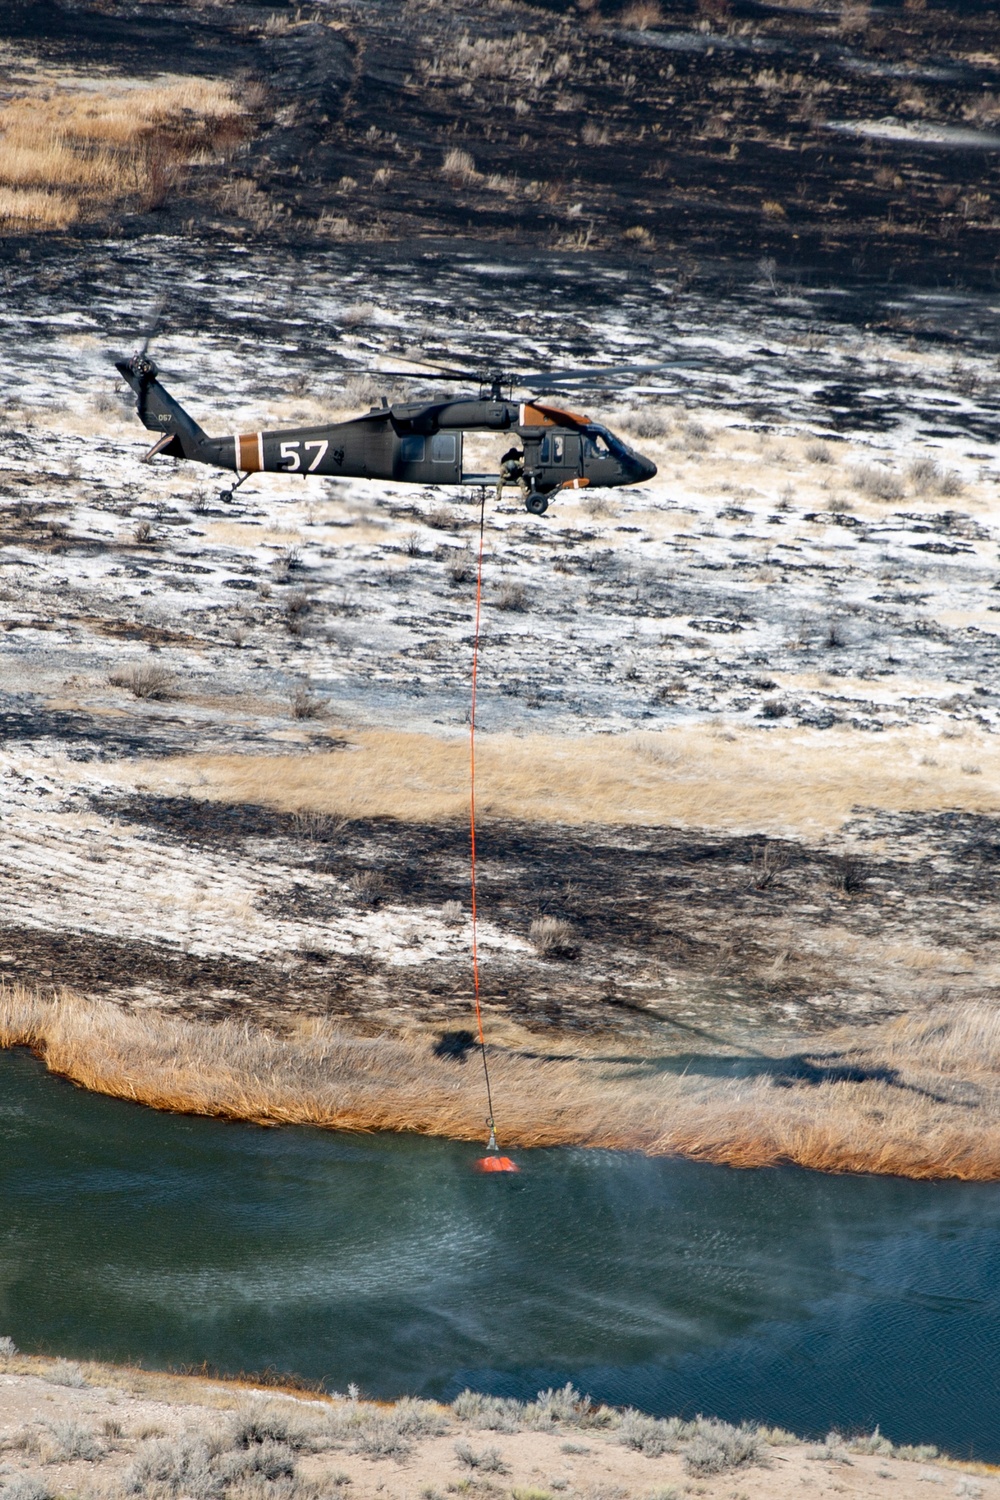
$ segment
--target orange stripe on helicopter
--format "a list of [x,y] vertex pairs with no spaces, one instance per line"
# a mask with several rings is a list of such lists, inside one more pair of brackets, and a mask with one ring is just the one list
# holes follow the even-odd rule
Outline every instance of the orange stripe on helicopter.
[[237,468],[244,472],[260,472],[264,470],[263,437],[262,433],[242,435],[235,438],[237,453]]
[[563,483],[559,488],[564,489],[575,490],[589,486],[591,480],[587,477],[578,477]]
[[563,424],[574,425],[589,425],[591,419],[584,415],[545,405],[521,403],[519,409],[519,427],[542,426],[555,426]]

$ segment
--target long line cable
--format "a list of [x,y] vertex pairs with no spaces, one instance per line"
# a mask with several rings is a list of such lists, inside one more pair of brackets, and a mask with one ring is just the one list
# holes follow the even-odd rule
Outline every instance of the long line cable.
[[477,687],[481,613],[486,491],[483,487],[480,508],[474,632],[473,641],[470,721],[470,873],[471,895],[471,940],[475,1009],[479,1043],[483,1067],[489,1114],[487,1120],[490,1131],[489,1149],[496,1148],[494,1115],[485,1039],[482,1021],[477,932],[476,809],[475,795],[476,781],[475,740]]

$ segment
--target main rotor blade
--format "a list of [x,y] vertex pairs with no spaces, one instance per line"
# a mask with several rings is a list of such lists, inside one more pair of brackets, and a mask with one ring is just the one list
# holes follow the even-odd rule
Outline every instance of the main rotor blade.
[[459,370],[425,361],[432,367],[426,370],[404,370],[361,367],[340,373],[363,374],[373,379],[380,377],[413,381],[474,383],[481,387],[496,384],[539,391],[571,384],[582,385],[595,383],[606,384],[613,379],[656,374],[669,369],[696,366],[703,362],[698,359],[681,357],[644,365],[633,364],[601,367],[580,367],[531,372],[524,374],[514,371],[501,371],[493,369]]
[[446,356],[452,363],[445,364],[427,355],[404,355],[403,358],[412,358],[415,363],[420,363],[442,372],[471,379],[489,378],[499,372],[496,364],[477,363],[472,369],[463,362],[470,356],[449,352]]
[[[144,357],[137,351],[131,354],[106,348],[102,352],[102,359],[117,369],[119,362],[130,363],[138,357]],[[171,363],[169,373],[169,378],[196,382],[204,372],[195,371],[190,367],[177,366]]]
[[369,367],[358,367],[337,372],[346,376],[355,376],[362,375],[373,378],[383,376],[414,381],[422,379],[430,381],[436,380],[459,381],[475,383],[479,378],[471,372],[414,371],[387,370]]
[[583,383],[606,381],[616,376],[654,374],[666,369],[689,365],[697,361],[681,359],[672,359],[649,365],[624,365],[604,367],[581,367],[529,373],[513,377],[515,383],[529,387],[537,383],[560,384],[564,382]]
[[[488,384],[498,379],[501,384],[528,387],[538,381],[562,382],[568,380],[580,381],[601,380],[610,376],[653,373],[673,365],[684,365],[692,362],[681,358],[661,361],[651,365],[638,365],[632,364],[598,367],[558,368],[546,371],[537,371],[524,374],[516,370],[483,367],[461,371],[447,366],[437,366],[430,360],[422,361],[443,376]],[[406,372],[387,372],[398,374]]]

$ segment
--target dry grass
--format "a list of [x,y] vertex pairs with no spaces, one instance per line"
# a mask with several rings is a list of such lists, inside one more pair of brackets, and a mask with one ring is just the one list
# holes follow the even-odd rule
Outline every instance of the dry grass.
[[592,121],[586,121],[583,126],[581,132],[581,140],[583,144],[590,146],[600,146],[609,144],[611,138],[609,128],[605,125],[600,125]]
[[864,495],[870,499],[888,502],[902,499],[906,492],[901,478],[890,470],[877,465],[863,465],[854,469],[851,476],[854,486]]
[[652,29],[664,25],[664,16],[660,5],[654,0],[634,0],[622,12],[620,18],[622,25],[642,30]]
[[[654,1417],[593,1402],[569,1384],[526,1402],[464,1390],[449,1407],[409,1397],[390,1403],[362,1399],[356,1389],[329,1396],[309,1382],[280,1387],[267,1376],[233,1378],[178,1375],[87,1361],[88,1389],[84,1395],[49,1394],[43,1419],[38,1410],[38,1386],[52,1362],[45,1356],[18,1355],[2,1361],[6,1418],[21,1421],[0,1434],[7,1500],[35,1500],[56,1493],[121,1500],[139,1493],[148,1500],[318,1500],[347,1495],[380,1500],[391,1472],[383,1461],[404,1461],[407,1496],[477,1495],[518,1500],[551,1500],[569,1484],[559,1476],[575,1460],[587,1500],[626,1500],[630,1495],[662,1500],[706,1492],[705,1480],[728,1474],[729,1482],[712,1493],[748,1500],[789,1500],[816,1484],[817,1460],[836,1463],[855,1493],[873,1499],[911,1493],[916,1482],[952,1483],[948,1493],[980,1494],[983,1485],[959,1475],[995,1476],[994,1467],[949,1458],[930,1445],[895,1445],[877,1429],[851,1437],[831,1432],[821,1446],[807,1445],[787,1430],[750,1423],[734,1425],[711,1418]],[[98,1451],[68,1478],[45,1467],[39,1453],[54,1440],[68,1453]],[[599,1483],[588,1482],[599,1463]],[[933,1460],[935,1469],[913,1470]]]
[[143,207],[156,206],[177,183],[188,165],[228,152],[248,129],[248,100],[237,100],[226,85],[207,79],[167,79],[146,88],[110,81],[104,90],[41,87],[7,101],[0,110],[0,223],[57,229],[66,228],[86,208],[88,212],[131,199]]
[[[504,1143],[512,1148],[567,1144],[674,1154],[746,1168],[788,1162],[829,1171],[874,1172],[917,1178],[1000,1179],[1000,1008],[983,1004],[950,1005],[866,1032],[863,1046],[835,1036],[807,1051],[814,1074],[805,1080],[774,1057],[733,1054],[734,1076],[663,1069],[659,1059],[549,1061],[535,1049],[530,1056],[495,1048],[491,1063]],[[0,1047],[30,1046],[52,1071],[94,1091],[168,1110],[272,1124],[291,1123],[341,1129],[411,1131],[473,1141],[482,1139],[482,1090],[478,1074],[434,1055],[425,1036],[360,1038],[324,1020],[311,1019],[285,1039],[232,1022],[189,1023],[148,1011],[133,1013],[64,992],[50,999],[16,985],[0,989]],[[961,1078],[961,1102],[953,1105],[943,1096]]]
[[0,227],[11,229],[30,228],[62,230],[67,228],[79,218],[79,203],[64,193],[46,191],[17,189],[0,186]]
[[326,705],[322,698],[314,694],[308,687],[298,686],[290,698],[291,716],[297,720],[309,720],[323,717],[326,711]]
[[420,59],[419,67],[429,80],[448,77],[474,81],[504,83],[515,81],[538,88],[544,87],[553,76],[564,76],[569,70],[569,57],[550,59],[539,36],[521,31],[509,36],[497,37],[471,36],[467,33],[449,40],[449,45],[436,55]]
[[533,920],[530,927],[529,939],[539,955],[551,957],[574,957],[579,951],[579,941],[573,927],[564,920],[550,916],[543,916]]
[[865,31],[871,23],[871,9],[869,0],[842,0],[838,28],[844,35],[852,35]]
[[934,460],[925,457],[914,461],[909,467],[907,473],[916,494],[921,497],[934,496],[953,497],[961,492],[964,487],[960,476],[954,470],[942,470]]
[[[857,806],[916,811],[952,808],[994,813],[1000,800],[1000,754],[989,736],[972,732],[954,744],[921,727],[868,736],[851,730],[814,731],[787,727],[741,731],[725,739],[698,725],[656,732],[571,738],[482,734],[476,755],[481,815],[583,824],[707,827],[814,836],[838,830]],[[467,745],[463,737],[443,739],[417,733],[371,731],[349,734],[350,748],[326,754],[273,756],[201,755],[119,768],[120,777],[205,798],[262,804],[289,811],[311,809],[348,817],[386,816],[423,822],[464,817],[467,809]],[[970,778],[960,767],[975,760],[982,774]]]
[[172,696],[175,682],[174,672],[155,663],[137,663],[110,674],[108,680],[111,685],[125,688],[133,694],[136,698],[159,701],[165,700]]
[[466,184],[476,181],[480,175],[476,168],[474,160],[470,153],[458,147],[449,149],[444,158],[442,166],[442,174],[450,181]]

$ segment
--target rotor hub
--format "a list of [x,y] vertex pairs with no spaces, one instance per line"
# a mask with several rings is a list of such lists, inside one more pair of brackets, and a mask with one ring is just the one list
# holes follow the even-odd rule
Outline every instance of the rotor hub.
[[152,379],[157,375],[158,369],[155,362],[143,351],[135,353],[129,362],[129,366],[133,373],[141,379]]

